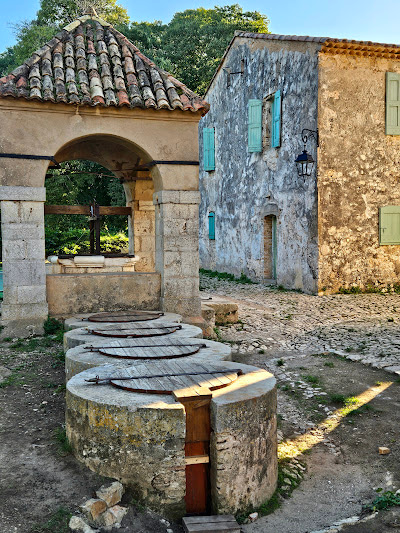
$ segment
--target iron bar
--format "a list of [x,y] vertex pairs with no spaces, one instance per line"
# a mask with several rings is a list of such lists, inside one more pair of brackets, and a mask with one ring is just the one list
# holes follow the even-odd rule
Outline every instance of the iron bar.
[[168,345],[167,344],[163,345],[146,344],[146,345],[141,344],[140,346],[133,344],[134,345],[115,346],[117,345],[99,346],[83,346],[83,349],[88,350],[91,352],[99,351],[101,349],[115,349],[138,348],[143,348],[148,347],[157,348],[161,349],[165,347],[177,348],[186,347],[192,348],[193,347],[205,348],[208,346],[205,344],[198,344],[176,345],[172,344]]
[[188,372],[184,373],[164,374],[150,375],[127,377],[128,376],[120,377],[111,377],[101,378],[98,376],[89,379],[85,379],[86,382],[91,383],[100,384],[101,382],[108,383],[112,381],[144,379],[160,378],[169,377],[190,376],[205,375],[233,373],[240,375],[244,374],[241,369],[225,369],[223,370],[206,371],[198,372]]

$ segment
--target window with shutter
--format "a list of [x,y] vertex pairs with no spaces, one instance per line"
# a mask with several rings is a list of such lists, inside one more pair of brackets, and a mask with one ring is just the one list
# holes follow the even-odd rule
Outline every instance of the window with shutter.
[[214,212],[210,212],[208,216],[209,230],[209,239],[211,240],[215,240],[215,214]]
[[281,125],[281,93],[279,89],[274,95],[272,106],[272,113],[271,136],[271,147],[280,147]]
[[248,105],[248,152],[262,152],[262,100],[250,99]]
[[387,245],[400,244],[400,206],[386,206],[380,208],[379,213],[379,241],[380,245]]
[[211,171],[215,170],[215,135],[214,128],[203,128],[203,155],[204,171]]
[[400,74],[388,72],[386,74],[386,135],[400,135]]

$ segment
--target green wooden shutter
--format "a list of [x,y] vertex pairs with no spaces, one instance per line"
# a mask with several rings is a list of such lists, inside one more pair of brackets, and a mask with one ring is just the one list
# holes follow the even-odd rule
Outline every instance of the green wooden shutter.
[[400,244],[400,206],[386,206],[380,208],[379,213],[379,242],[381,245]]
[[400,135],[400,74],[396,73],[388,72],[386,74],[386,135]]
[[272,123],[271,128],[272,132],[271,139],[271,147],[280,147],[281,125],[281,94],[280,90],[276,91],[272,105]]
[[210,212],[208,216],[209,228],[209,239],[211,240],[215,240],[215,214],[214,212]]
[[248,152],[262,152],[262,100],[251,99],[248,103]]
[[214,128],[203,128],[203,154],[204,170],[211,171],[215,170],[215,135]]

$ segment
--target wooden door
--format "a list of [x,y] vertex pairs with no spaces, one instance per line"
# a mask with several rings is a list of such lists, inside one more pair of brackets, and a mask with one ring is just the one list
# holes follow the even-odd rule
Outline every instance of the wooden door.
[[180,397],[179,400],[185,407],[186,413],[186,430],[185,447],[186,469],[186,494],[185,498],[187,514],[205,514],[209,512],[210,508],[209,454],[210,438],[211,429],[210,420],[210,410],[211,394],[206,394],[192,398],[184,398]]

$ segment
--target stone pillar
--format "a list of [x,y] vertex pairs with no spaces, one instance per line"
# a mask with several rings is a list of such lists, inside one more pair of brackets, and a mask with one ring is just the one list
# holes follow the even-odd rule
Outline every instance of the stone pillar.
[[199,290],[199,213],[200,193],[196,191],[185,191],[163,190],[154,194],[153,199],[155,206],[156,234],[156,271],[161,273],[161,309],[167,312],[173,312],[181,314],[186,318],[199,317],[201,313]]
[[44,222],[44,203],[46,195],[45,187],[22,187],[2,186],[0,190],[4,295],[1,313],[1,322],[4,327],[3,336],[14,336],[25,337],[31,334],[37,334],[43,332],[43,322],[47,319],[48,311],[46,295],[45,249]]
[[134,215],[134,229],[135,253],[140,259],[135,265],[135,271],[144,272],[155,272],[155,208],[153,204],[153,200],[154,188],[152,180],[143,180],[137,179],[135,188]]

